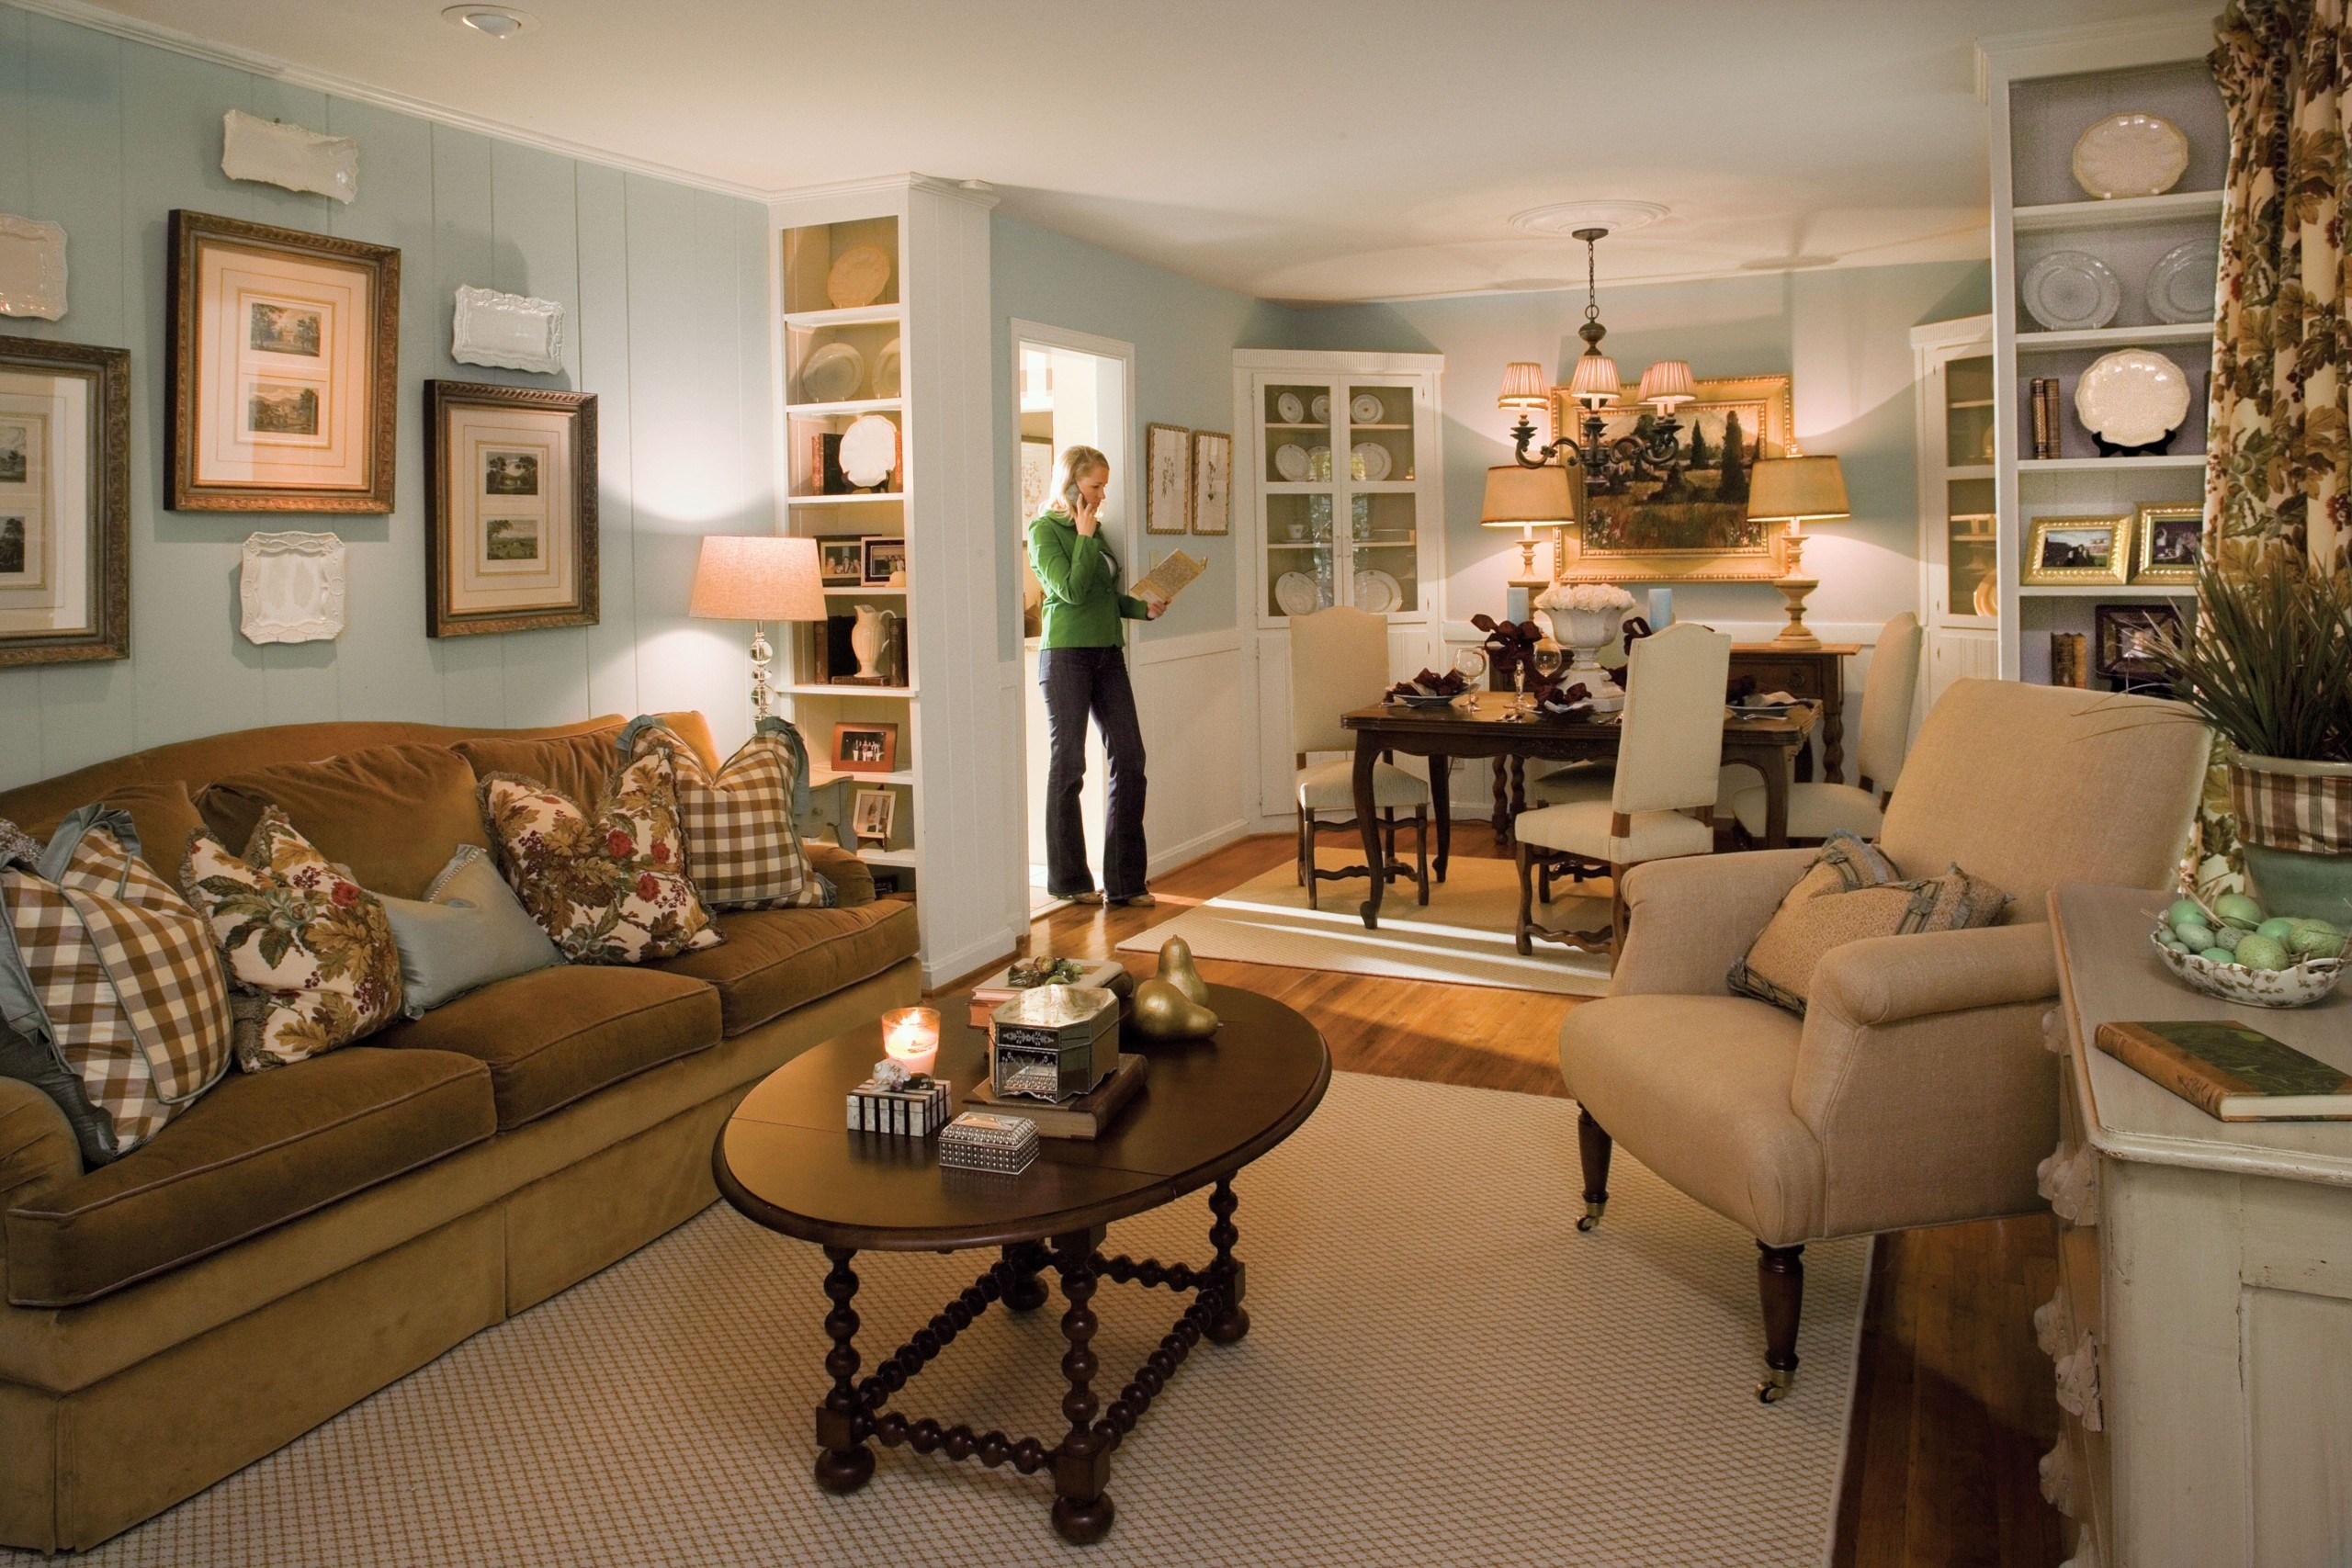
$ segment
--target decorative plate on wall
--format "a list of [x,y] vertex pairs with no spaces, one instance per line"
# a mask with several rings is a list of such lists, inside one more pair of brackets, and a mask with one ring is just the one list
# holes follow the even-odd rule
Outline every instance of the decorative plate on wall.
[[2156,196],[2170,190],[2188,168],[2189,141],[2177,125],[2159,116],[2135,111],[2111,115],[2091,126],[2077,141],[2072,154],[2072,171],[2079,186],[2089,195],[2102,199]]
[[878,245],[863,244],[851,247],[833,261],[827,276],[826,296],[834,307],[842,309],[860,308],[876,303],[888,289],[891,273],[890,254]]
[[2218,243],[2209,240],[2187,242],[2166,253],[2151,269],[2146,292],[2147,307],[2157,321],[2170,324],[2212,321],[2217,309],[2218,277]]
[[65,313],[67,301],[66,232],[59,224],[0,213],[0,314],[57,320]]
[[562,327],[564,310],[560,302],[468,286],[455,291],[451,356],[459,362],[544,373],[562,372]]
[[2128,348],[2103,355],[2086,369],[2076,387],[2075,403],[2084,426],[2108,444],[2122,447],[2138,447],[2159,442],[2180,426],[2189,411],[2190,396],[2188,378],[2179,366],[2159,352],[2143,348]]
[[2096,257],[2081,251],[2064,250],[2046,254],[2029,270],[2020,288],[2023,302],[2030,314],[2045,329],[2057,331],[2100,328],[2111,321],[2120,307],[2120,288],[2113,272]]
[[899,430],[889,419],[878,414],[865,414],[854,419],[842,435],[838,457],[844,475],[853,486],[870,490],[886,483],[898,464]]
[[286,532],[253,533],[243,544],[240,577],[241,631],[247,640],[258,644],[333,640],[344,630],[345,613],[345,548],[340,537],[331,532]]

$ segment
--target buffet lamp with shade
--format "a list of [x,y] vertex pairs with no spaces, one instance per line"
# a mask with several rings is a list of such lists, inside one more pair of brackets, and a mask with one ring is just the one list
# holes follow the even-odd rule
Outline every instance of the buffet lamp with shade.
[[1791,649],[1819,647],[1818,637],[1803,623],[1804,599],[1819,581],[1803,573],[1804,523],[1847,517],[1850,513],[1838,459],[1833,455],[1758,459],[1751,468],[1748,514],[1759,522],[1786,522],[1784,574],[1775,584],[1787,601],[1788,623],[1775,641]]
[[827,615],[816,544],[813,538],[774,536],[708,536],[702,539],[688,609],[689,616],[754,622],[751,649],[754,720],[769,716],[771,694],[767,674],[774,653],[759,623],[773,621],[823,621]]
[[1556,464],[1528,468],[1514,462],[1488,468],[1480,521],[1487,528],[1520,528],[1523,578],[1534,578],[1532,529],[1536,526],[1561,528],[1584,519],[1584,499],[1580,469]]

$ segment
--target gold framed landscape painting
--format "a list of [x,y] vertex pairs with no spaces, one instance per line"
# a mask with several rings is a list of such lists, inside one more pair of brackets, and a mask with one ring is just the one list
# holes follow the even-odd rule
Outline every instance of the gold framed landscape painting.
[[130,355],[126,350],[0,336],[0,667],[124,659],[129,651],[129,499]]
[[497,385],[430,380],[425,383],[427,481],[427,634],[436,637],[597,624],[599,616],[596,403],[594,395]]
[[170,509],[187,511],[345,513],[389,513],[393,496],[400,253],[393,248],[175,209],[169,221]]
[[2122,515],[2041,516],[2033,518],[2019,581],[2028,587],[2077,583],[2122,584],[2128,580],[2132,515]]
[[[1785,571],[1782,531],[1747,515],[1747,476],[1758,458],[1793,456],[1791,378],[1780,375],[1696,381],[1697,399],[1679,409],[1674,470],[1669,478],[1588,476],[1588,514],[1581,525],[1565,529],[1559,576],[1573,581],[1770,581]],[[1638,400],[1638,387],[1623,387],[1618,403],[1601,411],[1601,446],[1623,456],[1647,445],[1658,418],[1653,407]],[[1586,440],[1585,413],[1561,387],[1553,390],[1553,438],[1566,434]]]

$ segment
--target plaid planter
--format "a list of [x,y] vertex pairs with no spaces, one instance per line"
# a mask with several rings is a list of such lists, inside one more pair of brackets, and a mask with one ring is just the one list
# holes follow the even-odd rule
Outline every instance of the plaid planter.
[[[2276,850],[2324,855],[2352,854],[2352,765],[2286,762],[2274,769],[2280,761],[2239,753],[2233,754],[2229,769],[2231,802],[2240,838],[2245,842]],[[2282,771],[2287,767],[2326,772]]]

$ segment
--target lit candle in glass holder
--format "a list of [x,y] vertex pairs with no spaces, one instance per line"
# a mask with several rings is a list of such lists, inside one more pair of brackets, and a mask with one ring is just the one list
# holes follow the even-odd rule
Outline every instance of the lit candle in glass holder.
[[880,1019],[887,1058],[903,1067],[910,1076],[928,1076],[934,1070],[939,1040],[940,1016],[936,1010],[927,1007],[908,1007],[885,1012]]

